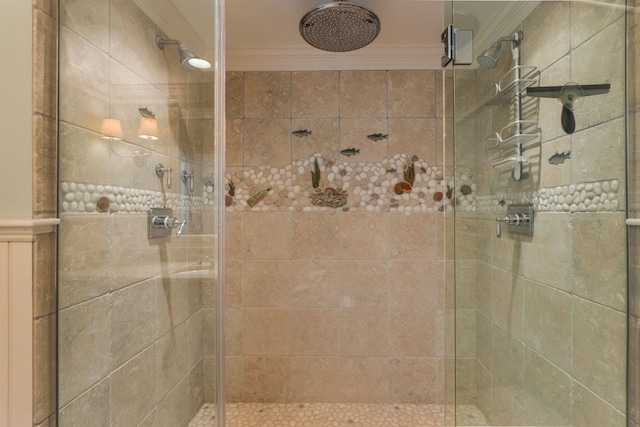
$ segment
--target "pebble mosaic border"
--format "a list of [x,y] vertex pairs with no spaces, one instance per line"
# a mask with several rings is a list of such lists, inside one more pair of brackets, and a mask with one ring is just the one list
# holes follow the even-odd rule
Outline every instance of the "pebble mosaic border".
[[[281,168],[265,166],[226,173],[225,190],[228,199],[227,211],[247,212],[254,211],[349,211],[444,212],[453,210],[490,212],[501,211],[510,204],[532,203],[537,212],[616,212],[621,208],[619,180],[605,180],[594,182],[573,184],[524,192],[501,193],[483,196],[476,196],[476,185],[469,176],[446,177],[441,169],[429,165],[422,159],[404,154],[398,154],[378,162],[363,162],[333,161],[317,153],[308,159],[295,161]],[[177,211],[199,212],[215,206],[213,183],[204,183],[201,196],[172,193],[108,185],[61,182],[62,195],[61,212],[66,213],[146,213],[151,207],[167,207]],[[314,206],[312,199],[322,192],[329,190],[340,192],[347,202],[335,207]],[[394,188],[403,178],[403,172],[409,164],[414,164],[415,178],[412,190],[398,195]],[[317,159],[320,172],[320,186],[314,191],[311,181],[311,172]],[[230,182],[234,182],[234,194],[229,196]],[[258,199],[254,198],[261,190],[265,195]]]
[[[334,161],[316,153],[308,159],[298,160],[281,168],[265,166],[226,174],[225,190],[228,192],[230,181],[234,186],[234,193],[226,210],[245,211],[316,211],[338,209],[345,211],[374,211],[435,212],[449,209],[455,197],[464,197],[463,203],[469,203],[465,196],[458,194],[454,196],[452,179],[447,182],[442,170],[430,165],[423,159],[405,154],[398,154],[378,162],[362,162]],[[347,203],[339,208],[314,206],[311,201],[313,193],[311,173],[317,159],[321,176],[320,191],[327,188],[340,189],[347,193]],[[394,192],[394,187],[399,181],[403,181],[403,172],[410,164],[414,164],[415,176],[412,191],[399,194]],[[257,193],[270,187],[267,195],[258,204],[251,206],[249,201]],[[475,191],[475,185],[469,181],[468,185],[471,191]]]
[[[146,213],[151,207],[165,207],[180,211],[190,210],[197,212],[202,211],[205,206],[214,206],[213,185],[205,185],[203,189],[204,197],[174,193],[164,193],[152,190],[140,189],[107,185],[78,183],[65,181],[61,183],[62,198],[61,209],[62,213],[99,213],[103,212],[114,213],[122,212],[127,213]],[[109,200],[106,204],[101,206],[100,201],[105,199]]]

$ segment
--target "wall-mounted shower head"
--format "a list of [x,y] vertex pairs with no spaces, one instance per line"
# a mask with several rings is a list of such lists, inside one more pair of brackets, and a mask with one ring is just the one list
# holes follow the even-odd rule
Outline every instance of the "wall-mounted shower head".
[[481,53],[477,58],[478,63],[483,67],[488,68],[496,68],[499,58],[501,44],[500,40],[492,44],[489,48]]
[[345,1],[337,1],[337,2],[321,5],[307,12],[301,19],[299,25],[299,30],[303,39],[312,46],[322,50],[333,52],[344,52],[359,49],[369,44],[378,36],[381,27],[379,18],[374,12],[361,6]]
[[211,64],[207,61],[197,56],[192,52],[183,44],[179,40],[165,39],[158,35],[156,38],[157,45],[160,49],[164,49],[165,44],[174,44],[178,46],[178,50],[180,55],[180,59],[181,65],[184,70],[203,69],[207,69],[211,68]]
[[523,38],[523,32],[519,31],[511,36],[503,37],[492,43],[490,47],[482,52],[477,58],[477,62],[484,68],[496,68],[500,55],[500,50],[502,46],[502,41],[509,41],[513,43],[514,47],[519,45]]

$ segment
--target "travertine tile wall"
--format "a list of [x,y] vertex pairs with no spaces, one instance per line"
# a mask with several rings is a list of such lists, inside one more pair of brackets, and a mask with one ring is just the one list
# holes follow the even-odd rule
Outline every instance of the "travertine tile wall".
[[[39,0],[33,2],[33,143],[33,218],[55,218],[57,214],[57,36],[57,0]],[[33,278],[33,314],[34,318],[33,337],[33,426],[49,427],[55,424],[56,398],[56,247],[56,234],[41,234],[36,237],[33,248],[34,253]]]
[[[276,198],[285,196],[286,190],[252,209],[237,201],[226,210],[226,340],[228,401],[289,402],[293,401],[442,403],[444,378],[443,212],[431,211],[404,212],[388,206],[367,211],[364,199],[341,208],[313,208],[309,203],[280,208]],[[320,152],[326,160],[364,166],[402,153],[422,158],[429,166],[442,170],[441,72],[433,71],[315,71],[307,72],[227,72],[227,177],[241,177],[260,167],[278,170]],[[310,178],[291,192],[300,200],[307,197],[312,188]],[[341,149],[357,148],[361,151],[351,158],[340,154]],[[310,130],[313,134],[301,138],[292,135],[293,130]],[[366,136],[377,132],[389,138],[374,142]],[[310,177],[308,166],[303,174]]]
[[[212,279],[183,277],[175,270],[208,257],[215,259],[213,235],[213,206],[202,204],[205,185],[213,175],[213,73],[187,72],[181,69],[177,49],[157,49],[155,38],[160,30],[131,0],[110,0],[86,2],[60,0],[60,176],[61,186],[59,242],[59,425],[109,426],[150,425],[177,427],[186,425],[204,400],[204,376],[213,382],[213,340],[206,340],[207,359],[205,363],[205,318],[213,322]],[[181,200],[180,206],[174,206],[174,216],[188,220],[184,236],[147,240],[147,213],[149,202],[161,208],[172,200]],[[138,139],[137,131],[142,106],[157,114],[159,141]],[[102,139],[101,120],[107,116],[121,120],[123,140]],[[157,162],[173,169],[173,185],[171,189],[155,173]],[[195,175],[194,193],[189,192],[178,176],[183,169]],[[95,208],[98,196],[109,199],[108,209]],[[144,200],[149,193],[159,194],[160,202]]]
[[[587,98],[576,112],[577,132],[567,136],[560,127],[560,105],[555,99],[542,99],[538,107],[543,146],[529,151],[532,161],[529,179],[518,182],[492,168],[486,137],[506,124],[509,112],[473,103],[511,66],[507,57],[494,72],[483,69],[465,70],[456,75],[458,103],[456,127],[456,171],[476,175],[478,196],[504,195],[508,199],[518,192],[533,193],[546,188],[562,188],[605,180],[621,184],[613,198],[618,202],[595,212],[565,212],[560,204],[551,212],[536,212],[534,237],[525,237],[506,234],[499,240],[495,234],[495,217],[507,211],[496,202],[483,212],[456,212],[456,281],[457,403],[476,403],[494,425],[625,426],[626,276],[625,183],[625,21],[622,9],[575,2],[542,2],[521,25],[525,38],[522,49],[523,64],[539,67],[541,85],[560,85],[572,81],[584,84],[611,82],[611,93]],[[571,150],[571,159],[560,165],[551,165],[548,160],[554,153]]]
[[[640,150],[637,133],[640,102],[638,81],[640,34],[638,26],[639,22],[637,13],[631,13],[628,18],[627,28],[628,44],[627,58],[628,88],[628,147],[629,183],[628,206],[629,218],[640,218],[640,160],[639,156]],[[640,291],[640,237],[637,226],[632,226],[629,231],[629,297],[628,374],[628,426],[633,427],[640,425]],[[637,2],[631,1],[629,5],[637,8]]]

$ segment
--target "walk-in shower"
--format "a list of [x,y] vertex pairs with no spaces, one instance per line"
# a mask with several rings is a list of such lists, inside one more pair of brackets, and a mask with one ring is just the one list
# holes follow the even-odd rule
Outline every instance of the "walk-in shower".
[[[625,10],[587,2],[452,2],[444,20],[456,28],[471,28],[479,55],[476,64],[410,70],[390,62],[375,69],[303,69],[275,71],[268,65],[224,70],[221,2],[191,2],[111,0],[99,4],[60,0],[59,217],[57,426],[73,426],[245,427],[249,425],[386,427],[391,426],[626,426],[626,209],[635,205],[626,185]],[[313,46],[341,55],[315,51],[296,38],[304,52],[334,58],[370,43],[380,32],[380,21],[369,5],[385,19],[383,3],[363,0],[363,6],[340,2],[316,6],[297,28]],[[610,84],[610,91],[583,102],[572,135],[562,131],[557,100],[527,96],[523,79],[529,87],[550,87],[571,81]],[[535,214],[535,233],[516,234],[505,225],[497,237],[495,220],[517,214],[514,221],[529,226]],[[139,137],[140,110],[153,112],[158,139]],[[191,55],[183,45],[212,62],[211,70],[187,72],[183,67]],[[516,116],[512,81],[517,88],[523,115]],[[526,156],[526,169],[514,179],[513,170]],[[286,23],[295,35],[301,12]],[[509,207],[526,206],[527,212],[509,213]],[[435,39],[434,58],[440,61],[441,47]],[[522,53],[522,65],[514,60],[514,46]],[[526,149],[514,159],[513,148],[520,145]]]

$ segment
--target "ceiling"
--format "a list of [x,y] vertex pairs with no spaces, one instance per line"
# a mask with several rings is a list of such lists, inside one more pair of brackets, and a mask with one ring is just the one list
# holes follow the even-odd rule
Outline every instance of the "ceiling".
[[[408,69],[439,69],[443,49],[439,36],[450,21],[452,2],[425,0],[352,0],[358,4],[374,11],[380,17],[381,29],[379,36],[369,45],[356,51],[337,53],[321,51],[306,44],[299,34],[298,26],[300,18],[311,9],[331,0],[226,0],[225,5],[225,54],[227,70],[249,71],[286,70]],[[213,14],[211,0],[134,0],[170,37],[179,39],[200,55],[211,60],[213,56],[214,27],[210,18]],[[478,52],[506,31],[511,31],[538,2],[514,2],[456,1],[456,28],[473,29],[475,48]]]

